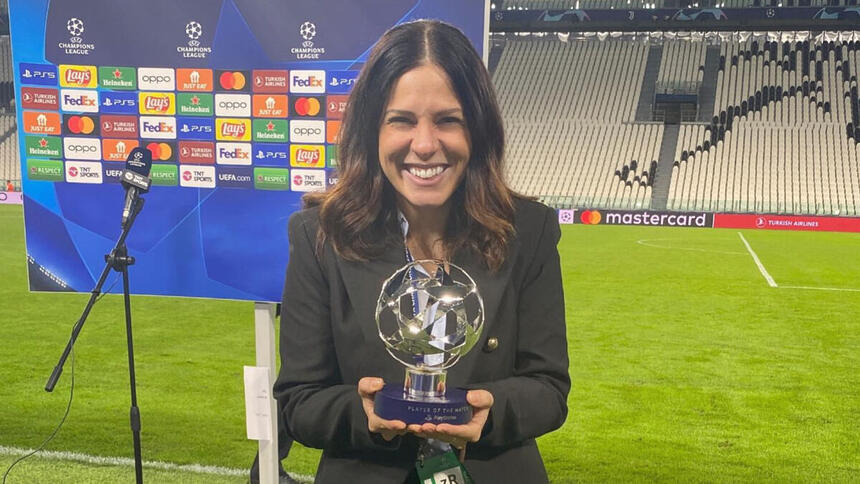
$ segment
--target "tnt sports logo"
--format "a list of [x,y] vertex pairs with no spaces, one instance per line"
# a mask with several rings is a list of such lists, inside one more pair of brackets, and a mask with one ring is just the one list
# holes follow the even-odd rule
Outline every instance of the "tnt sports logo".
[[66,27],[69,33],[73,37],[78,37],[82,35],[85,30],[85,26],[83,21],[77,18],[71,18],[66,22]]
[[173,117],[140,116],[140,137],[152,139],[176,139],[177,135],[176,130],[176,119]]
[[214,188],[216,184],[215,177],[215,166],[180,165],[179,170],[181,174],[180,181],[180,185],[184,187],[209,188]]
[[325,93],[325,71],[321,70],[294,70],[290,72],[290,92],[304,94],[320,94]]
[[99,184],[103,183],[103,173],[101,163],[97,162],[69,161],[66,164],[66,181],[70,183],[76,183]]
[[102,159],[101,150],[101,144],[99,139],[95,138],[81,138],[67,137],[63,139],[64,145],[64,158],[68,160],[92,160],[97,161]]
[[580,215],[580,219],[583,224],[591,225],[595,225],[599,224],[602,220],[602,216],[600,212],[596,210],[584,210]]
[[251,152],[251,145],[247,143],[216,143],[216,163],[226,165],[252,165]]
[[155,93],[139,92],[139,113],[145,115],[174,115],[176,112],[176,101],[174,93]]
[[222,118],[216,118],[216,139],[220,141],[251,141],[251,123],[250,119]]
[[246,72],[238,71],[218,71],[219,89],[229,91],[234,90],[239,91],[243,91],[247,90],[247,78],[248,74]]
[[301,192],[324,191],[326,187],[326,177],[325,170],[316,170],[294,169],[291,172],[291,190],[294,191]]
[[138,88],[142,91],[175,91],[175,76],[173,68],[138,68]]
[[250,117],[251,113],[251,96],[246,94],[215,94],[215,110],[216,116],[235,117]]
[[292,120],[290,123],[290,143],[325,143],[325,121],[301,120]]
[[98,94],[96,90],[74,90],[64,89],[60,91],[61,103],[61,110],[67,112],[97,113],[99,111]]
[[60,87],[87,88],[93,88],[97,87],[97,70],[95,66],[63,65],[59,65],[60,79]]
[[135,148],[139,146],[139,142],[135,140],[104,139],[102,142],[102,146],[103,160],[108,161],[125,161],[128,157],[129,153]]
[[290,145],[290,166],[300,168],[323,168],[325,165],[325,150],[324,146],[308,145]]

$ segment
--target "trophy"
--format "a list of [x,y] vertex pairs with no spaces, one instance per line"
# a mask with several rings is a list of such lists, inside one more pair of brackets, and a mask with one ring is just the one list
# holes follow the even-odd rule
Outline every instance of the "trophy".
[[483,302],[473,279],[461,268],[449,262],[434,260],[417,260],[399,269],[383,283],[376,310],[376,321],[380,336],[390,354],[407,368],[404,385],[388,384],[375,396],[374,412],[383,419],[403,421],[408,424],[435,423],[465,424],[472,419],[472,407],[466,402],[466,390],[446,387],[446,371],[473,347],[478,340],[483,326],[484,314]]

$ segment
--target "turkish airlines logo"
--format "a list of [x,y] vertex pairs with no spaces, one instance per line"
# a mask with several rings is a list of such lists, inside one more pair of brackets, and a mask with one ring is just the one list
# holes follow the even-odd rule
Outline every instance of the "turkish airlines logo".
[[25,109],[35,109],[58,110],[59,106],[59,94],[57,89],[25,87],[21,87],[21,107]]
[[163,139],[176,139],[177,135],[176,130],[176,119],[172,117],[140,116],[140,138]]
[[107,137],[122,138],[138,138],[138,118],[135,116],[123,116],[103,115],[101,118],[101,127],[102,135]]
[[254,70],[252,73],[253,84],[252,88],[254,92],[265,93],[285,93],[289,90],[288,79],[288,71],[284,70]]
[[325,71],[321,70],[292,70],[289,75],[290,83],[290,92],[295,93],[302,93],[311,94],[318,93],[320,94],[325,93]]
[[63,139],[64,145],[64,158],[74,160],[93,160],[97,161],[102,159],[100,139],[94,138],[83,138],[67,137]]
[[252,165],[251,152],[251,145],[247,143],[217,143],[216,150],[216,161],[218,164],[231,165]]
[[97,113],[99,109],[98,95],[97,91],[91,90],[76,90],[64,89],[60,91],[62,111],[70,112],[93,113]]
[[171,91],[175,90],[175,75],[173,68],[138,68],[138,90],[163,91]]
[[250,117],[251,113],[251,99],[250,95],[244,94],[215,94],[215,110],[216,116],[239,117]]
[[179,141],[179,163],[211,164],[215,162],[215,144],[211,142],[195,141]]

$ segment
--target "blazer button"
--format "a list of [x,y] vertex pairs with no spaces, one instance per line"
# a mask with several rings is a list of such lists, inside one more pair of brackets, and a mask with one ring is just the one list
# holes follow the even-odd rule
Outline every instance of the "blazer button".
[[484,346],[483,351],[488,353],[493,351],[497,349],[499,345],[499,341],[496,337],[493,337],[489,338]]

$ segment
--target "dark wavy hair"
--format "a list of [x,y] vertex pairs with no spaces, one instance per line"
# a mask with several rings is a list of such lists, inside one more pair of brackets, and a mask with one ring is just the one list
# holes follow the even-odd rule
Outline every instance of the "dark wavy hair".
[[342,122],[338,152],[338,183],[327,192],[307,194],[304,199],[306,206],[320,206],[320,228],[317,237],[319,248],[328,239],[338,255],[348,260],[363,261],[378,258],[385,249],[402,237],[398,223],[394,189],[381,170],[378,154],[378,142],[383,113],[393,87],[404,73],[427,63],[439,66],[447,75],[461,105],[472,144],[471,155],[462,181],[453,194],[452,206],[443,241],[446,252],[451,255],[460,250],[474,250],[489,268],[495,270],[504,262],[509,241],[514,233],[514,213],[513,198],[517,196],[506,184],[501,167],[504,151],[504,133],[502,121],[489,74],[469,40],[455,27],[439,21],[421,20],[396,26],[387,31],[374,46],[352,90]]

